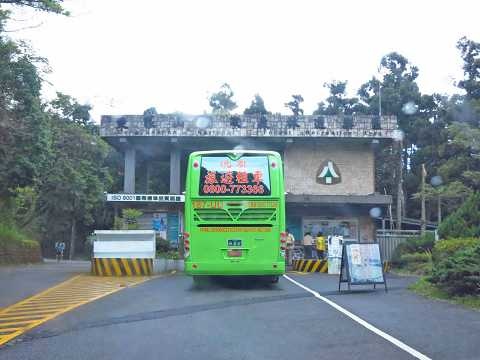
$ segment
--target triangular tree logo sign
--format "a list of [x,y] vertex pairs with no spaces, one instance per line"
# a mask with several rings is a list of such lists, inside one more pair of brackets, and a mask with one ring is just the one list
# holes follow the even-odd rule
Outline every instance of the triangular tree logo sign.
[[320,184],[328,185],[332,185],[337,184],[341,182],[341,175],[339,170],[335,163],[331,160],[325,160],[321,165],[317,171],[316,176],[316,182]]

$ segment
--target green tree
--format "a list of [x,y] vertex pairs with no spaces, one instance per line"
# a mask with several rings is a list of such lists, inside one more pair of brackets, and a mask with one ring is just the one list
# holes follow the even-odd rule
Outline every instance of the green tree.
[[[42,226],[41,230],[44,238],[51,237],[52,238],[66,236],[68,230],[70,239],[69,258],[73,258],[77,246],[76,241],[79,233],[83,235],[95,223],[97,210],[103,206],[104,191],[109,188],[111,181],[110,173],[105,166],[105,162],[109,149],[106,143],[97,136],[91,133],[82,122],[72,121],[70,107],[84,107],[70,97],[70,101],[64,102],[68,108],[54,107],[49,113],[52,132],[52,155],[49,161],[49,171],[41,177],[39,185],[39,197],[38,202]],[[59,104],[58,98],[51,103]]]
[[439,233],[442,238],[476,237],[480,237],[480,193],[474,193],[456,210],[443,221],[439,228]]
[[213,113],[220,114],[228,114],[231,110],[236,109],[237,105],[233,99],[234,93],[229,84],[225,83],[220,87],[218,92],[212,94],[209,98],[209,105],[211,106]]
[[22,6],[26,7],[30,7],[37,10],[55,13],[65,15],[69,15],[70,13],[64,9],[62,3],[65,1],[61,0],[0,0],[0,5],[3,4]]
[[249,107],[244,110],[244,115],[266,115],[270,113],[270,112],[266,110],[263,98],[258,94],[256,94]]
[[[454,181],[445,185],[435,187],[426,183],[425,187],[425,197],[426,201],[437,206],[431,206],[431,210],[436,210],[436,217],[439,224],[442,220],[442,209],[445,207],[448,213],[449,213],[455,209],[472,194],[472,190],[459,181]],[[421,192],[413,193],[412,199],[421,200]]]
[[292,100],[284,104],[286,108],[290,109],[295,117],[297,117],[304,114],[304,110],[300,107],[301,104],[304,100],[302,96],[298,94],[296,95],[292,95]]
[[52,110],[55,114],[63,119],[82,126],[89,126],[92,122],[90,115],[91,106],[84,104],[79,104],[75,99],[68,95],[62,94],[64,93],[57,92],[57,97],[50,103]]
[[[457,48],[460,50],[462,59],[464,63],[463,67],[465,78],[458,83],[458,87],[466,91],[466,96],[468,100],[480,100],[480,43],[470,40],[463,36],[457,43]],[[480,105],[478,102],[474,105]]]
[[[423,158],[416,158],[417,152],[423,148],[423,141],[428,145],[431,140],[432,130],[438,125],[435,118],[438,111],[438,96],[428,95],[422,95],[416,82],[418,75],[418,68],[410,63],[406,57],[394,52],[382,57],[379,72],[384,75],[379,79],[374,78],[361,86],[358,92],[360,99],[360,105],[356,108],[367,114],[375,115],[379,113],[379,102],[381,98],[381,105],[382,115],[396,115],[399,126],[404,135],[393,147],[384,149],[378,154],[377,169],[378,190],[387,189],[387,193],[394,194],[398,221],[407,211],[411,214],[417,212],[417,207],[408,209],[406,199],[412,194],[418,191],[420,184],[420,167],[423,162],[427,165],[427,172],[432,172],[431,164]],[[443,132],[443,123],[437,129]],[[428,152],[423,152],[422,157],[428,156]]]
[[326,103],[322,102],[318,103],[318,108],[314,111],[313,115],[350,115],[355,112],[358,107],[358,98],[347,98],[346,91],[347,81],[331,81],[333,82],[323,84],[325,88],[329,89],[329,95],[326,100]]
[[7,16],[6,12],[0,11],[0,197],[12,196],[15,188],[34,185],[40,173],[46,170],[46,161],[49,155],[50,143],[50,134],[40,97],[41,83],[41,71],[38,67],[46,65],[46,60],[34,55],[30,48],[22,43],[17,43],[6,37],[2,31]]

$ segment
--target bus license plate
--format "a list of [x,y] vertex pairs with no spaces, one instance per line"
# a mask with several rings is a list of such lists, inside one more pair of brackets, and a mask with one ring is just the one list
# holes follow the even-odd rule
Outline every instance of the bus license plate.
[[242,245],[242,240],[233,239],[229,239],[231,240],[228,240],[228,244],[229,248],[231,246],[241,247]]
[[229,250],[227,253],[229,257],[241,257],[242,255],[242,250]]

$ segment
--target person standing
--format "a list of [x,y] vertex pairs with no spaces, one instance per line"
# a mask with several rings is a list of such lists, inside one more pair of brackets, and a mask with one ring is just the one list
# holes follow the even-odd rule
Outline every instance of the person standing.
[[303,239],[303,243],[304,249],[305,259],[312,259],[313,257],[313,246],[314,240],[310,233],[311,232],[306,232]]
[[65,242],[61,241],[57,241],[55,244],[56,257],[56,261],[59,262],[62,260],[63,261],[64,252],[65,248]]
[[286,242],[286,261],[287,265],[292,265],[292,257],[295,241],[294,235],[290,233],[289,229],[286,230],[287,235]]
[[322,260],[325,256],[325,250],[326,246],[325,243],[325,239],[322,232],[318,232],[316,239],[316,250],[318,259]]

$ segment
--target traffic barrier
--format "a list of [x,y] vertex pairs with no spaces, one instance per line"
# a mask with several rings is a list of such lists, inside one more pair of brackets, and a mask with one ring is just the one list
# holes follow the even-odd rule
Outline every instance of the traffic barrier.
[[384,273],[386,273],[390,271],[391,267],[391,265],[389,261],[384,261],[383,265],[383,269]]
[[117,258],[92,258],[92,274],[99,276],[148,276],[153,274],[153,259]]
[[95,239],[93,245],[92,274],[99,276],[147,276],[153,274],[153,260],[155,257],[155,232],[152,230],[95,230]]
[[308,259],[304,259],[300,260],[293,260],[293,264],[294,270],[304,272],[320,272],[324,273],[328,272],[328,261],[325,259],[321,260],[315,259],[306,260]]

